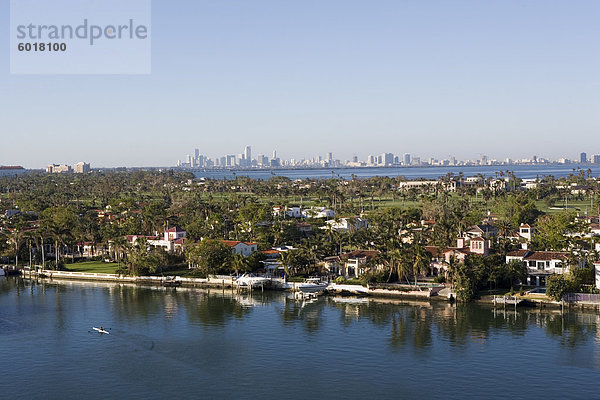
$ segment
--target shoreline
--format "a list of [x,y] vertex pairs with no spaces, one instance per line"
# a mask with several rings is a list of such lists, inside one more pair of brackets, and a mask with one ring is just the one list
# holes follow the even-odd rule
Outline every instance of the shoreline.
[[[20,277],[25,279],[72,280],[86,282],[126,283],[130,284],[165,287],[208,288],[234,289],[247,291],[252,290],[244,287],[236,287],[234,277],[226,276],[218,276],[207,278],[185,278],[177,276],[142,276],[138,277],[96,273],[87,273],[64,271],[44,270],[38,273],[22,271]],[[436,291],[431,290],[425,291],[404,291],[388,289],[372,288],[356,285],[333,285],[325,292],[330,295],[351,296],[358,296],[367,298],[433,301],[456,303],[456,301],[445,295],[438,295],[446,287]],[[510,303],[496,301],[506,296],[488,296],[473,300],[474,303],[492,305],[496,308],[511,309],[509,308],[568,309],[595,310],[600,311],[600,304],[566,302],[562,303],[545,298],[527,298],[511,296]],[[253,289],[260,290],[298,292],[299,284],[295,282],[287,282],[280,278],[273,278],[274,285]],[[454,292],[447,292],[452,294],[455,299]]]

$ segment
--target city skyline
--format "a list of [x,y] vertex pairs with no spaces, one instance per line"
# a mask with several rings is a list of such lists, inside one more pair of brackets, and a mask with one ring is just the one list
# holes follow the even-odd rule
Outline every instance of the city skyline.
[[[401,2],[386,0],[377,3],[334,0],[296,4],[267,0],[256,3],[154,1],[152,15],[152,75],[9,75],[9,40],[0,41],[0,58],[5,66],[0,75],[3,138],[7,140],[0,150],[0,164],[22,164],[28,168],[42,168],[53,162],[75,163],[83,159],[95,166],[168,166],[197,145],[216,155],[230,153],[232,143],[253,143],[257,154],[276,147],[282,158],[306,158],[331,151],[341,160],[387,152],[416,154],[442,159],[452,155],[459,159],[478,158],[482,152],[492,158],[523,158],[538,154],[548,158],[573,157],[597,141],[600,125],[597,115],[600,102],[600,54],[596,38],[600,36],[600,2],[580,0],[575,7],[564,1],[527,2],[517,1]],[[9,21],[9,1],[0,4],[0,16]]]
[[408,153],[395,153],[385,152],[378,154],[371,154],[362,158],[355,154],[349,159],[339,159],[335,157],[333,152],[329,151],[323,155],[319,154],[306,158],[283,158],[278,156],[277,150],[273,150],[271,156],[264,153],[257,153],[257,157],[252,157],[252,146],[246,145],[241,153],[220,155],[212,157],[202,152],[200,148],[195,148],[193,153],[187,154],[185,158],[177,161],[177,167],[186,168],[259,168],[298,167],[331,167],[336,168],[343,167],[427,166],[495,165],[532,164],[550,164],[554,163],[563,164],[600,164],[600,154],[590,153],[589,158],[587,152],[581,152],[572,158],[563,157],[555,159],[534,155],[528,158],[516,158],[506,157],[502,159],[496,159],[481,153],[478,159],[460,159],[454,156],[439,159],[432,157],[423,157],[419,155]]

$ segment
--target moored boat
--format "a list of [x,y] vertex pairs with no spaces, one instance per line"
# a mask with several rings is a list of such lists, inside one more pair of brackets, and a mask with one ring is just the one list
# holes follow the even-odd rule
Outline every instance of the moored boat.
[[301,283],[297,285],[297,289],[302,292],[307,293],[317,293],[326,290],[328,286],[328,282],[323,282],[318,278],[309,278],[305,283]]
[[241,287],[260,287],[265,285],[270,284],[271,280],[269,277],[251,273],[246,273],[238,277],[235,281],[235,285]]

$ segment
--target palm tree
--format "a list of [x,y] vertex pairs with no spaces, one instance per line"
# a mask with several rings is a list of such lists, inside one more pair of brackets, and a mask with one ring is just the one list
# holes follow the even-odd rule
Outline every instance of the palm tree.
[[431,258],[423,246],[417,244],[413,246],[414,257],[413,258],[412,271],[414,275],[415,283],[415,287],[417,284],[417,279],[420,274],[426,274],[429,269],[431,262]]
[[20,248],[22,243],[22,238],[23,240],[21,229],[19,228],[15,228],[9,231],[10,233],[8,241],[11,246],[14,250],[15,254],[15,267],[18,267],[19,255]]
[[235,271],[235,275],[238,276],[240,270],[245,271],[247,268],[248,264],[246,259],[243,255],[236,253],[233,256],[232,265]]

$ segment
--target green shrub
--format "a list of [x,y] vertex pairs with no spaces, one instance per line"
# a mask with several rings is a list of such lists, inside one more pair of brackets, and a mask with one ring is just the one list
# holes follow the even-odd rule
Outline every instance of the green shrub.
[[340,284],[342,284],[346,282],[346,281],[345,277],[341,276],[339,276],[335,279],[335,283]]
[[207,276],[208,276],[206,271],[202,269],[195,268],[189,271],[185,276],[187,277],[194,278],[207,278]]
[[349,279],[344,282],[345,284],[354,285],[363,285],[363,283],[360,279],[352,278],[354,279]]

